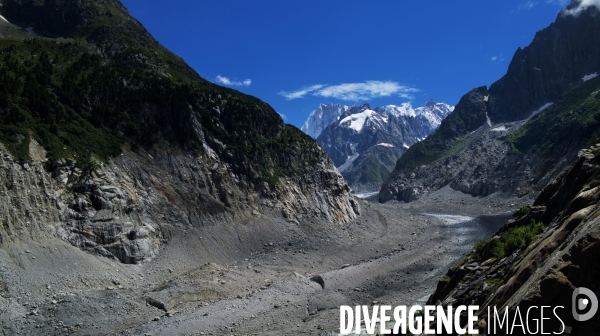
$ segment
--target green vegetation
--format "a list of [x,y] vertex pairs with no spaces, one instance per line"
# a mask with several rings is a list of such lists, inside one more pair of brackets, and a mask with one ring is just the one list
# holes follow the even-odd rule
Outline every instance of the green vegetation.
[[491,252],[494,257],[500,259],[510,254],[521,247],[527,247],[544,231],[545,227],[543,223],[532,220],[530,224],[523,226],[511,228],[506,231],[501,233],[499,239],[492,239],[490,242]]
[[[36,22],[36,27],[50,37],[36,37],[16,29],[0,38],[0,140],[17,160],[29,161],[29,142],[32,137],[47,150],[48,159],[52,161],[61,158],[72,159],[85,169],[93,168],[96,159],[105,160],[119,153],[127,143],[133,151],[162,144],[191,152],[203,152],[203,140],[225,161],[230,164],[235,174],[249,175],[254,183],[278,184],[281,176],[297,178],[311,173],[317,163],[323,162],[327,157],[314,140],[293,126],[285,125],[279,115],[265,102],[234,90],[217,86],[204,80],[180,58],[163,47],[117,2],[99,2],[84,0],[76,3],[40,4],[13,2],[4,7],[3,15],[13,22]],[[47,11],[59,11],[65,15],[59,22],[49,15]]]
[[[285,125],[282,133],[278,136],[271,139],[260,138],[251,146],[238,147],[237,150],[240,158],[249,158],[256,164],[261,173],[259,180],[261,182],[266,182],[272,185],[279,184],[279,177],[290,176],[301,176],[305,174],[310,174],[309,170],[316,166],[318,162],[326,159],[322,151],[313,139],[292,125]],[[240,160],[238,163],[243,164]]]
[[[161,139],[181,144],[193,144],[195,140],[190,121],[191,86],[173,83],[156,75],[142,73],[139,69],[124,66],[118,62],[107,62],[98,55],[88,52],[83,45],[75,43],[59,43],[43,39],[30,39],[22,41],[0,40],[0,109],[0,138],[20,161],[29,159],[26,139],[31,135],[48,151],[49,160],[64,157],[76,159],[80,163],[90,163],[92,154],[104,160],[119,153],[126,137],[138,144],[149,145]],[[148,113],[148,110],[161,110],[167,113]]]
[[516,154],[532,152],[544,155],[558,156],[566,154],[572,148],[581,148],[589,144],[598,142],[597,134],[600,130],[600,84],[600,76],[586,82],[579,87],[565,94],[561,99],[521,127],[519,131],[509,136],[506,141],[511,145],[511,153]]
[[596,133],[593,133],[590,138],[589,142],[587,143],[591,146],[593,146],[599,143],[600,141],[600,139]]
[[253,97],[206,83],[177,83],[167,77],[148,72],[142,67],[133,67],[120,60],[130,58],[128,54],[117,55],[114,61],[89,52],[85,44],[72,42],[60,43],[52,40],[35,38],[26,40],[0,40],[0,140],[18,160],[29,160],[29,140],[32,136],[47,150],[49,159],[70,158],[85,166],[91,166],[93,157],[103,160],[120,153],[123,144],[129,141],[134,149],[140,146],[146,147],[164,141],[192,150],[203,150],[192,126],[194,111],[202,128],[208,137],[218,139],[230,154],[229,159],[240,166],[248,166],[248,161],[257,164],[254,168],[262,173],[258,179],[275,185],[279,177],[297,173],[288,160],[284,159],[291,145],[297,145],[302,153],[298,153],[310,163],[321,158],[310,152],[318,147],[312,139],[293,126],[284,126],[280,118],[268,105]]
[[514,218],[518,218],[516,219],[522,218],[529,214],[531,210],[531,207],[529,206],[520,206],[519,210],[515,213]]
[[385,179],[391,171],[388,166],[394,167],[393,166],[397,158],[393,154],[386,152],[368,156],[366,160],[362,160],[354,169],[345,171],[342,175],[350,174],[349,178],[357,179],[361,183],[383,183]]
[[[49,158],[72,157],[83,163],[89,162],[92,153],[102,158],[119,153],[123,139],[117,132],[109,130],[99,122],[94,125],[94,117],[101,116],[93,106],[83,107],[81,103],[85,96],[75,90],[86,84],[82,79],[85,75],[75,76],[81,69],[90,67],[95,62],[83,46],[73,43],[58,43],[37,39],[20,41],[0,40],[0,139],[18,160],[29,160],[28,148],[30,135],[47,149]],[[74,103],[73,99],[80,99],[79,104]]]
[[[566,93],[554,104],[530,120],[515,133],[505,139],[510,146],[510,154],[519,155],[530,152],[557,157],[584,146],[591,137],[596,136],[589,143],[597,143],[600,132],[600,77],[596,77],[584,83],[579,87]],[[452,114],[443,121],[438,130],[424,140],[412,146],[397,162],[396,169],[411,168],[428,164],[448,156],[460,146],[465,135],[482,125],[485,121],[485,107],[477,104],[477,89],[463,97]]]
[[480,254],[483,249],[485,246],[486,245],[486,241],[481,239],[477,239],[474,243],[474,250],[476,254]]
[[[437,160],[443,156],[443,152],[446,146],[440,146],[440,142],[428,141],[426,140],[430,138],[426,138],[425,140],[417,143],[410,147],[408,151],[401,156],[397,162],[396,169],[403,167],[415,167],[428,164]],[[431,135],[434,136],[435,132]]]
[[499,278],[493,278],[489,279],[485,279],[484,281],[487,285],[491,287],[495,287],[501,285],[503,282],[503,280]]
[[455,263],[451,268],[452,270],[456,270],[463,266],[469,259],[470,257],[470,255],[467,255],[467,256]]

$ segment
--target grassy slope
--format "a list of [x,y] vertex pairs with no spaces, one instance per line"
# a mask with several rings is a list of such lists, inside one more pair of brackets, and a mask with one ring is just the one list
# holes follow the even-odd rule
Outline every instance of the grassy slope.
[[[104,160],[120,152],[123,144],[148,147],[160,142],[178,146],[185,150],[202,150],[201,142],[193,128],[193,119],[199,122],[206,139],[224,160],[231,162],[238,172],[250,175],[258,171],[257,180],[276,183],[277,177],[306,173],[306,166],[288,157],[291,148],[308,163],[313,164],[326,159],[314,141],[292,126],[284,125],[279,115],[267,104],[254,97],[209,83],[201,78],[179,58],[160,45],[116,1],[107,1],[100,5],[93,1],[81,1],[79,14],[86,16],[86,21],[72,29],[67,21],[63,26],[54,27],[52,22],[47,22],[44,31],[54,32],[68,30],[65,36],[37,37],[9,27],[2,27],[6,32],[0,40],[0,140],[18,160],[29,160],[28,141],[31,135],[47,150],[49,159],[72,158],[84,165],[93,165],[92,156]],[[23,13],[43,20],[46,11],[53,10],[34,6],[30,8],[8,6],[16,19]]]
[[598,135],[600,128],[600,76],[586,82],[578,88],[569,92],[554,104],[522,126],[518,132],[511,136],[506,140],[513,145],[513,153],[517,154],[529,152],[533,152],[538,154],[554,156],[563,155],[572,147],[579,148],[589,140],[594,133]]

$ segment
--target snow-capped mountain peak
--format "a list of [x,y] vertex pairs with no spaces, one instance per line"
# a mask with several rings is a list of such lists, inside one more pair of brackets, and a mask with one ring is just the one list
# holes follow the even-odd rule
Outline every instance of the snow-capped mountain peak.
[[455,108],[445,103],[436,103],[431,99],[422,107],[414,108],[408,102],[397,105],[388,105],[372,109],[368,104],[349,107],[335,104],[320,105],[311,115],[302,130],[311,135],[318,134],[316,141],[325,149],[335,165],[353,188],[377,188],[390,171],[394,168],[396,160],[413,144],[424,139],[439,126],[442,120]]
[[338,121],[341,115],[348,111],[351,107],[339,104],[327,103],[329,104],[320,104],[318,108],[314,111],[311,114],[302,127],[301,130],[313,138],[317,138],[323,131],[329,125]]
[[376,112],[372,110],[367,109],[359,113],[353,114],[342,119],[339,123],[340,126],[346,127],[354,130],[360,133],[364,125],[368,118],[372,117]]
[[381,110],[392,115],[400,117],[401,116],[407,116],[414,117],[416,116],[416,112],[413,108],[411,104],[409,102],[405,102],[399,106],[397,105],[389,105],[378,108]]
[[435,103],[431,98],[424,106],[419,108],[415,109],[416,114],[424,117],[428,121],[432,128],[436,128],[440,125],[442,120],[447,116],[454,110],[454,106],[444,103]]

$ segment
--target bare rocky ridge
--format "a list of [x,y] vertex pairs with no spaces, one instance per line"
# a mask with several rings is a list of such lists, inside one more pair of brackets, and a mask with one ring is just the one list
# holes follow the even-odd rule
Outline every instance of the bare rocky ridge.
[[555,21],[549,26],[537,32],[532,42],[525,49],[518,48],[513,57],[505,75],[490,86],[489,109],[489,116],[493,122],[517,121],[528,117],[530,113],[546,103],[553,102],[564,93],[580,85],[584,77],[600,70],[600,60],[596,57],[600,52],[600,38],[596,33],[600,28],[599,9],[595,6],[590,6],[576,15],[568,14],[568,10],[578,7],[583,1],[573,0],[566,9],[560,12]]
[[455,190],[474,196],[485,196],[498,192],[518,197],[522,197],[531,193],[535,196],[555,176],[556,176],[568,165],[570,157],[561,158],[550,167],[547,159],[533,152],[526,155],[511,155],[511,145],[506,142],[506,138],[519,131],[525,121],[495,124],[491,127],[486,124],[463,138],[457,140],[455,146],[449,155],[428,165],[424,165],[411,169],[396,171],[390,181],[383,186],[379,198],[382,202],[394,199],[405,202],[411,202],[427,194],[444,187],[448,186]]
[[[380,194],[380,202],[392,199],[408,202],[447,185],[455,189],[474,196],[488,195],[498,191],[520,197],[530,193],[536,195],[553,179],[569,166],[572,161],[577,158],[578,153],[599,130],[597,121],[600,111],[599,80],[595,78],[564,95],[555,103],[547,106],[529,119],[520,121],[494,124],[487,123],[461,136],[455,133],[444,151],[437,153],[436,159],[426,164],[419,164],[419,158],[414,157],[413,165],[407,166],[400,163],[384,185]],[[480,118],[485,118],[484,96],[469,94],[473,106],[480,106],[479,113]],[[416,145],[427,148],[427,144],[421,143]],[[447,120],[461,116],[451,115]],[[405,155],[415,155],[409,152]]]

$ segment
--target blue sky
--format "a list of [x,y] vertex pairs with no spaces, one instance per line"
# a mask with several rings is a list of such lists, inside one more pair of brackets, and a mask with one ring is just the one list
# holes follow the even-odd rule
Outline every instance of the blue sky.
[[505,0],[417,1],[395,0],[367,1],[343,0],[218,0],[181,0],[177,1],[155,0],[121,0],[132,15],[138,19],[156,39],[187,62],[205,79],[260,98],[285,117],[286,122],[300,127],[317,104],[332,102],[350,105],[368,102],[372,107],[409,101],[415,106],[421,106],[429,99],[456,104],[462,95],[475,87],[491,84],[504,74],[516,49],[529,44],[537,32],[555,20],[558,12],[568,4],[568,0]]

